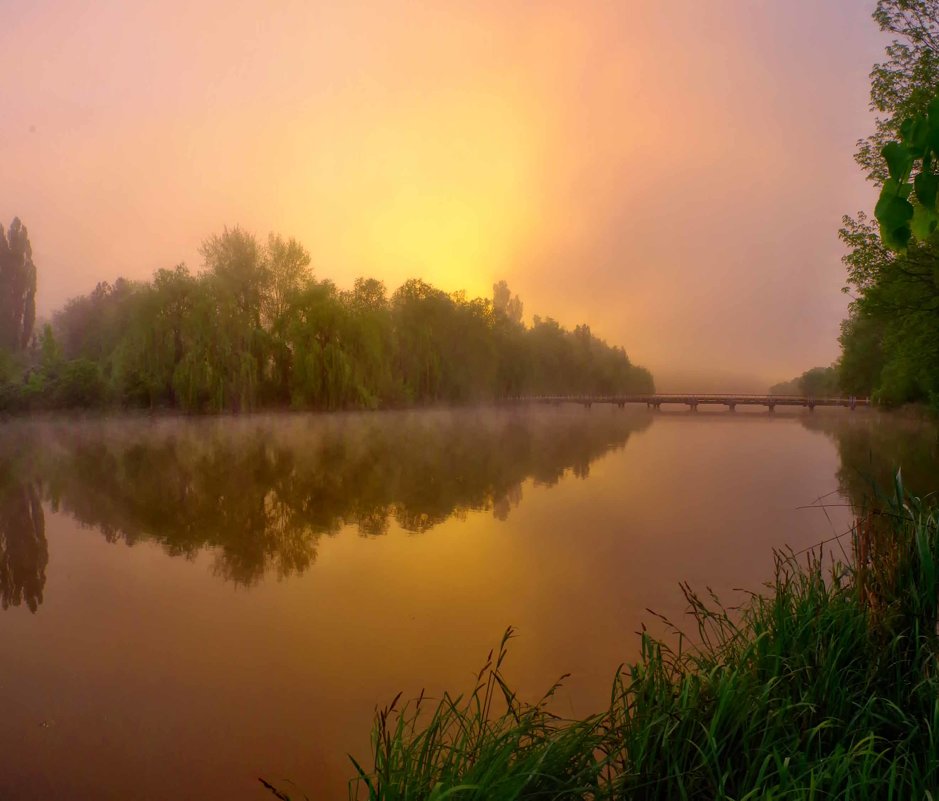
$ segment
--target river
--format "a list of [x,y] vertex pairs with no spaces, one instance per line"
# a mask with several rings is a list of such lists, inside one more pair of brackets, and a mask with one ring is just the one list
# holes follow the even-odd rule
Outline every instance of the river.
[[736,588],[758,589],[772,574],[773,549],[801,550],[846,531],[870,480],[884,484],[900,465],[907,485],[922,493],[939,489],[939,450],[934,426],[867,410],[656,412],[575,406],[201,419],[27,420],[0,424],[0,798],[273,799],[256,780],[291,781],[312,799],[346,797],[350,752],[368,764],[368,733],[375,707],[395,696],[465,689],[507,626],[516,628],[506,673],[522,695],[534,699],[563,673],[571,673],[557,699],[560,713],[584,714],[604,705],[616,666],[637,656],[639,627],[666,628],[647,608],[685,625],[681,580],[736,603]]

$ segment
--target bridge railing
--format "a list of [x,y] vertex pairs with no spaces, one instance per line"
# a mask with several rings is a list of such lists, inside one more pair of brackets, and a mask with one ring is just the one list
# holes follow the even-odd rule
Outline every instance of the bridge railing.
[[836,396],[786,395],[736,393],[732,394],[704,393],[653,393],[651,394],[595,394],[522,396],[514,399],[520,401],[571,402],[587,403],[620,402],[666,402],[707,404],[709,402],[724,404],[731,402],[745,403],[749,401],[760,403],[784,403],[789,402],[822,404],[826,403],[843,404],[870,405],[870,399],[865,397]]

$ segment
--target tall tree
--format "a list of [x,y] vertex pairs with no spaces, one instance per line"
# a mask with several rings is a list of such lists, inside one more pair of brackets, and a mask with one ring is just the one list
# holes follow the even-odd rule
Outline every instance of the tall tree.
[[904,120],[917,113],[923,112],[935,93],[935,88],[939,83],[939,0],[879,0],[872,16],[881,30],[895,37],[885,50],[886,60],[874,65],[871,76],[870,108],[878,114],[873,135],[858,141],[857,162],[867,173],[869,177],[881,184],[887,176],[886,166],[880,157],[881,148],[889,140],[896,137]]
[[32,260],[32,252],[27,230],[18,218],[14,218],[6,235],[0,224],[0,349],[15,351],[25,348],[28,344],[33,331],[35,318],[36,268]]
[[505,279],[493,284],[493,306],[496,313],[501,314],[516,323],[521,323],[523,314],[523,303],[517,294],[513,296]]
[[846,217],[839,235],[849,250],[843,260],[848,270],[846,292],[853,294],[848,319],[841,328],[840,386],[855,394],[870,394],[882,402],[928,401],[939,406],[939,236],[935,233],[939,219],[936,205],[939,177],[934,170],[939,132],[939,100],[935,99],[939,76],[939,0],[880,0],[873,15],[880,28],[895,37],[886,50],[886,60],[875,65],[871,75],[871,107],[878,115],[874,134],[860,141],[856,159],[871,180],[883,185],[872,220],[861,212],[854,218]]

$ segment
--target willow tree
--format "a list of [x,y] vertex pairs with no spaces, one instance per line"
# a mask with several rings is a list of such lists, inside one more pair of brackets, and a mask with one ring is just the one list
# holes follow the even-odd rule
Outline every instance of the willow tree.
[[32,253],[27,230],[18,218],[14,218],[6,234],[0,224],[0,349],[15,351],[24,349],[28,344],[33,331],[35,318],[36,268],[32,260]]

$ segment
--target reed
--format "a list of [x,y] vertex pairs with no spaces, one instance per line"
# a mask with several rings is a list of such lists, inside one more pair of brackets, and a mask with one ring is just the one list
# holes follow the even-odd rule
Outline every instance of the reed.
[[370,768],[358,764],[349,790],[352,801],[466,801],[530,799],[919,799],[939,797],[939,678],[937,674],[937,603],[939,599],[939,524],[935,505],[906,496],[898,479],[894,494],[860,513],[852,530],[853,556],[839,560],[818,549],[802,555],[776,553],[774,581],[733,611],[682,586],[697,630],[661,640],[643,632],[639,660],[615,675],[608,709],[584,719],[562,719],[551,712],[552,689],[536,704],[524,704],[504,681],[502,669],[512,631],[508,631],[467,695],[401,705],[400,698],[376,715]]

